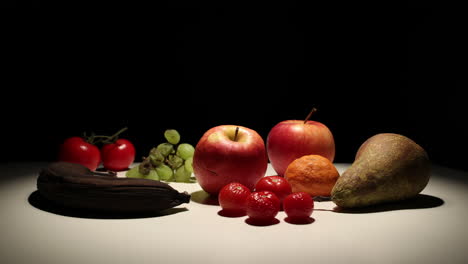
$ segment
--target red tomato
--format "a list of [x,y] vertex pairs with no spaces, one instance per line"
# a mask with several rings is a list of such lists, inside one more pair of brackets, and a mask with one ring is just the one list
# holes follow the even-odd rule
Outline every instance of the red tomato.
[[250,219],[256,222],[270,222],[274,220],[280,209],[280,201],[274,193],[270,191],[262,191],[256,192],[251,193],[247,199],[246,206],[246,212]]
[[235,217],[236,216],[242,216],[246,214],[246,203],[247,199],[252,192],[245,186],[239,183],[234,182],[226,185],[221,189],[219,193],[218,198],[219,203],[223,210],[222,215]]
[[128,140],[124,139],[118,139],[113,143],[104,145],[101,150],[102,159],[104,168],[111,171],[122,171],[128,168],[133,163],[135,158],[136,152],[134,145]]
[[66,139],[60,147],[58,160],[62,161],[80,164],[85,166],[91,170],[96,170],[99,165],[101,161],[101,155],[98,147],[87,142],[83,138],[79,137],[71,137]]
[[297,192],[289,195],[284,199],[283,204],[283,208],[285,212],[289,219],[293,222],[301,222],[309,219],[313,211],[314,206],[314,202],[312,198],[308,193],[304,192]]
[[292,191],[292,189],[290,185],[286,179],[282,177],[278,176],[265,176],[258,181],[255,187],[255,191],[270,191],[274,193],[280,199],[281,203],[287,195],[289,195]]

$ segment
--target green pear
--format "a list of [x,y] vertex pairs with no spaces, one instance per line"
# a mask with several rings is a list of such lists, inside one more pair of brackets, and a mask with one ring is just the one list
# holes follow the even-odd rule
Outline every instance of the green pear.
[[389,133],[382,133],[371,137],[364,142],[360,147],[353,163],[341,176],[337,181],[331,192],[331,197],[333,202],[340,207],[345,208],[349,208],[362,207],[384,203],[398,201],[414,197],[422,191],[428,183],[430,176],[430,162],[426,151],[412,140],[402,135]]

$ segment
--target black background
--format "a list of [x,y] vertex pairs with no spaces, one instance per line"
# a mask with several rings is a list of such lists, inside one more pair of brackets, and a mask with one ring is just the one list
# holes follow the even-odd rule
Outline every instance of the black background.
[[151,13],[110,12],[94,14],[60,14],[49,12],[15,12],[3,33],[4,52],[2,63],[2,132],[3,144],[1,161],[50,161],[56,158],[58,145],[66,138],[84,133],[111,134],[125,126],[129,128],[122,136],[133,141],[137,149],[137,160],[162,140],[165,128],[175,128],[181,133],[183,141],[195,144],[204,132],[215,125],[236,124],[254,128],[265,140],[270,129],[278,122],[289,119],[303,119],[313,106],[319,110],[312,118],[327,125],[334,134],[337,149],[335,162],[352,162],[357,148],[369,137],[380,132],[393,132],[408,136],[425,148],[434,162],[454,168],[467,169],[465,152],[467,148],[466,103],[464,92],[468,86],[465,78],[467,59],[466,25],[463,12],[430,6],[407,5],[390,9],[380,5],[371,10],[360,8],[323,9],[305,6],[295,2],[289,6],[270,10],[254,8],[218,8],[204,7],[180,8],[173,6],[150,9]]

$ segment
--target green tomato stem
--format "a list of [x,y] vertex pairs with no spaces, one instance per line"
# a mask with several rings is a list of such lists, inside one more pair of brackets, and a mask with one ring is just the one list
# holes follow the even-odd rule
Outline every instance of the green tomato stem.
[[86,141],[91,144],[95,145],[99,143],[107,144],[114,143],[117,139],[119,135],[128,129],[128,127],[124,127],[111,136],[99,135],[95,135],[93,132],[91,136],[86,138],[86,134],[84,134],[85,136]]
[[113,135],[109,137],[109,141],[113,142],[117,139],[119,135],[128,129],[128,127],[125,127],[121,129]]

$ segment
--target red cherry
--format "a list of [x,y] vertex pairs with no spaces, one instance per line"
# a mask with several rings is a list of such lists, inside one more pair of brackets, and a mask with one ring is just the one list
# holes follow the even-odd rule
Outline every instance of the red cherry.
[[288,217],[289,222],[305,222],[310,221],[310,217],[313,211],[314,206],[314,202],[312,198],[308,193],[304,192],[297,192],[289,195],[284,199],[283,204],[283,209]]
[[251,193],[247,199],[246,208],[246,212],[250,219],[255,222],[262,223],[268,223],[274,221],[275,217],[278,213],[280,209],[280,201],[278,197],[274,193],[270,191],[260,191]]
[[249,196],[251,192],[247,187],[239,183],[235,182],[234,183],[230,183],[226,185],[221,189],[219,193],[218,198],[219,203],[223,210],[220,213],[221,215],[231,217],[242,216],[246,214],[246,201]]
[[286,179],[280,176],[274,175],[276,176],[266,176],[260,179],[257,183],[255,187],[255,191],[270,191],[274,193],[280,200],[282,202],[286,196],[290,194],[292,190],[291,186]]

